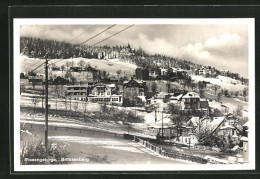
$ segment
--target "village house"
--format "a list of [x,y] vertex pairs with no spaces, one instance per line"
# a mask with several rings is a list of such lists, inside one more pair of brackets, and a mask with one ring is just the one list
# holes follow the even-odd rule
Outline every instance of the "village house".
[[197,93],[193,92],[190,92],[186,93],[184,96],[183,94],[182,100],[182,104],[181,102],[182,108],[182,110],[191,111],[193,111],[199,109],[200,96]]
[[229,124],[233,125],[237,123],[237,119],[233,114],[229,113],[224,117],[226,117],[226,121],[227,120]]
[[199,133],[204,131],[208,131],[211,133],[215,132],[216,133],[218,134],[219,130],[220,132],[221,127],[225,126],[224,121],[224,117],[211,117],[213,118],[204,117],[202,118],[194,116],[188,121],[186,125],[183,126],[183,130],[181,138],[180,136],[181,142],[191,145],[192,147],[193,145],[198,143],[198,141],[196,133]]
[[130,81],[127,81],[123,82],[123,94],[124,106],[134,106],[138,104],[146,102],[145,93],[146,82],[137,80],[132,77]]
[[66,96],[70,98],[70,99],[77,100],[86,101],[89,91],[89,89],[87,85],[72,85],[70,86],[65,86],[66,90]]
[[168,69],[162,68],[160,68],[159,70],[159,74],[158,72],[159,76],[167,76],[168,72]]
[[199,75],[206,77],[210,77],[212,74],[212,70],[211,66],[204,66],[200,68],[199,71]]
[[175,93],[172,95],[171,96],[169,99],[169,102],[172,103],[173,103],[177,104],[181,102],[183,95],[183,93]]
[[199,109],[203,114],[204,116],[208,116],[210,113],[210,108],[208,100],[204,99],[200,99],[199,104]]
[[230,70],[226,70],[222,69],[224,70],[220,70],[220,74],[223,76],[228,76],[230,72],[228,71]]
[[154,136],[158,136],[162,137],[163,134],[163,137],[169,139],[173,137],[176,132],[176,125],[174,125],[170,118],[166,117],[162,119],[164,120],[159,120],[152,124],[147,127],[148,129],[148,134]]
[[134,54],[135,53],[135,49],[133,47],[132,49],[129,43],[127,46],[122,48],[119,53],[120,56],[130,56]]
[[77,73],[81,73],[81,75],[77,75],[77,81],[83,81],[81,82],[88,81],[95,81],[97,82],[98,80],[99,72],[100,71],[95,69],[90,66],[87,67],[70,67],[70,72]]
[[52,71],[62,71],[61,68],[62,67],[58,67],[54,66],[53,68],[52,66]]
[[102,84],[97,84],[99,85],[95,85],[91,90],[90,94],[88,96],[88,101],[91,102],[105,104],[117,104],[121,105],[123,102],[122,95],[120,95],[112,94],[113,91],[112,91],[115,87],[115,85],[113,84],[106,85]]
[[99,58],[97,59],[106,59],[104,60],[118,58],[119,56],[119,52],[118,52],[114,50],[110,50],[106,51],[103,51],[98,53],[97,57]]
[[220,130],[218,134],[220,135],[229,136],[235,138],[239,137],[238,136],[238,130],[232,125],[227,122],[224,122],[224,124],[221,128],[220,126]]
[[29,76],[28,79],[30,84],[42,84],[43,82],[43,76]]

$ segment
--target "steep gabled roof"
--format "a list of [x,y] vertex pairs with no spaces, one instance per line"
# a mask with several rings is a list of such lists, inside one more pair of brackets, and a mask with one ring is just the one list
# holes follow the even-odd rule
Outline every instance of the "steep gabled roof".
[[200,98],[200,97],[197,93],[193,92],[189,92],[187,93],[183,96],[184,100],[186,98]]
[[134,79],[129,80],[131,81],[125,81],[123,82],[123,86],[132,86],[133,84],[137,84],[139,88],[140,87],[144,87],[145,83],[146,82]]
[[187,126],[192,126],[197,127],[199,124],[199,117],[193,117],[187,122]]
[[193,117],[187,122],[187,126],[193,126],[195,127],[195,131],[198,132],[199,130],[202,131],[211,131],[212,133],[221,125],[224,120],[224,117],[213,117],[213,119],[212,120],[208,118],[203,118],[199,119],[199,117]]

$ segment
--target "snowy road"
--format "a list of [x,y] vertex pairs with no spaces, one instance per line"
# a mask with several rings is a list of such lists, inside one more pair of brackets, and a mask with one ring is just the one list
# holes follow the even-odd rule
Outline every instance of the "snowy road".
[[[106,158],[106,161],[91,161],[87,163],[98,163],[121,164],[182,164],[186,164],[190,162],[171,159],[159,156],[159,155],[147,149],[138,143],[128,140],[123,139],[123,137],[111,135],[105,135],[102,133],[95,133],[87,131],[81,131],[81,133],[77,130],[56,129],[56,131],[54,126],[49,126],[49,139],[56,142],[61,141],[69,144],[70,158],[93,158],[93,156],[100,158]],[[25,127],[31,132],[35,134],[36,132],[42,139],[44,136],[44,125],[40,124],[35,124],[25,123]]]

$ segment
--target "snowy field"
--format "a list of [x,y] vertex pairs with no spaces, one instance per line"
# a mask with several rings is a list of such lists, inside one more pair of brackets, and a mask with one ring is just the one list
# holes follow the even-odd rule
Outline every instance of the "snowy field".
[[[102,60],[96,59],[76,58],[73,58],[69,59],[52,59],[49,64],[55,63],[56,66],[61,67],[63,64],[65,67],[66,62],[74,62],[74,66],[78,66],[78,62],[82,60],[83,61],[87,64],[91,64],[89,65],[100,70],[104,70],[108,72],[113,75],[117,75],[116,71],[120,70],[124,71],[128,74],[133,74],[137,66],[133,64],[121,62],[117,59]],[[32,70],[39,65],[45,61],[44,59],[33,58],[29,58],[25,56],[21,56],[20,63],[21,64],[20,71],[23,72],[28,72],[28,70]],[[62,72],[60,71],[58,71],[53,72],[53,75],[62,76]],[[41,71],[41,73],[44,73],[43,66],[42,66],[36,71]],[[37,63],[37,65],[33,64]],[[29,68],[32,67],[34,68]]]
[[222,87],[220,88],[226,89],[230,91],[240,91],[240,92],[247,86],[240,84],[242,83],[237,80],[228,77],[220,76],[216,77],[218,78],[206,78],[202,76],[192,76],[192,80],[196,81],[194,82],[202,81],[209,82],[214,85],[218,85]]

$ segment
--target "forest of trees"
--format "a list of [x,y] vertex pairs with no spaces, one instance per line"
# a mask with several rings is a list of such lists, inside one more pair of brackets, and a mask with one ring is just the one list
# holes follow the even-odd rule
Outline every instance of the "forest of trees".
[[134,51],[134,54],[130,55],[121,54],[120,52],[124,47],[119,46],[115,46],[111,47],[106,45],[104,46],[93,47],[86,45],[81,45],[79,46],[75,44],[71,44],[66,42],[63,42],[52,40],[41,39],[37,38],[21,37],[20,42],[20,50],[21,54],[25,55],[31,58],[38,58],[61,59],[65,59],[81,57],[86,58],[103,58],[106,56],[103,54],[109,54],[112,52],[117,52],[121,61],[130,63],[135,64],[139,67],[143,67],[148,68],[152,71],[156,71],[158,67],[158,63],[160,63],[160,66],[166,68],[169,66],[178,66],[188,70],[191,69],[191,66],[197,66],[189,61],[185,61],[162,55],[155,54],[151,55],[147,53],[142,49],[140,48]]
[[[166,56],[158,54],[148,54],[141,48],[134,50],[134,53],[127,54],[123,53],[120,53],[123,48],[131,48],[129,44],[127,47],[117,46],[113,46],[113,47],[105,45],[103,46],[98,46],[78,45],[65,42],[44,39],[24,37],[20,37],[20,51],[22,55],[25,55],[31,58],[37,58],[60,59],[64,59],[75,58],[79,57],[88,58],[103,59],[109,56],[111,58],[117,58],[121,61],[137,65],[138,67],[142,67],[147,68],[152,72],[157,71],[159,67],[166,68],[170,66],[179,67],[185,70],[194,70],[199,69],[203,65],[196,64],[188,60],[184,60]],[[242,80],[244,83],[245,79],[242,77],[237,80]],[[232,72],[228,75],[232,78]],[[217,73],[219,71],[216,69]]]

